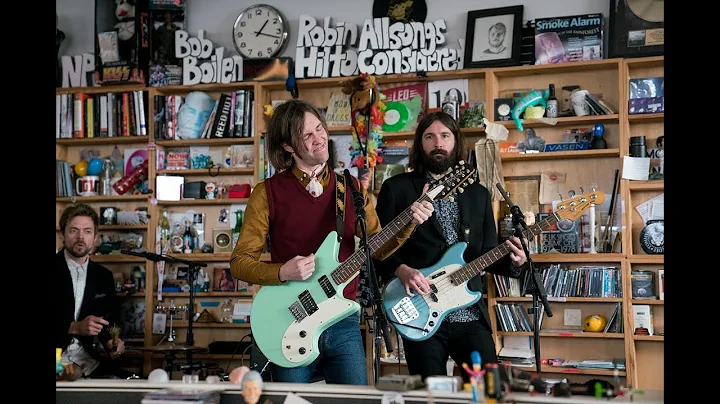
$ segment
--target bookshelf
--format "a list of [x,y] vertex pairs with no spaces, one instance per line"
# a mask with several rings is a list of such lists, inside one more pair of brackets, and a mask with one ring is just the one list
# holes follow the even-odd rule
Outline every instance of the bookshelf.
[[[550,142],[559,141],[565,128],[592,126],[599,121],[605,125],[608,149],[532,154],[501,154],[504,177],[536,174],[548,169],[567,172],[573,189],[583,187],[587,192],[593,183],[609,197],[613,187],[613,172],[622,167],[622,158],[628,154],[629,136],[643,130],[650,143],[663,133],[663,114],[627,115],[628,78],[663,73],[663,57],[629,59],[612,59],[551,65],[477,69],[429,73],[424,78],[413,74],[378,76],[377,80],[384,89],[407,83],[421,83],[436,80],[466,78],[469,82],[469,99],[488,101],[487,118],[493,120],[492,100],[504,90],[518,88],[546,88],[549,82],[560,88],[565,85],[578,84],[594,93],[599,93],[620,112],[613,115],[559,118],[555,126],[526,120],[525,125]],[[596,335],[576,332],[541,332],[541,357],[546,358],[558,357],[577,359],[625,357],[626,369],[620,376],[626,384],[639,388],[663,388],[663,336],[632,336],[631,304],[636,304],[630,292],[630,269],[656,269],[664,264],[663,257],[644,254],[637,241],[642,224],[633,206],[663,192],[663,181],[635,181],[621,180],[620,195],[626,207],[621,219],[624,230],[621,252],[602,254],[534,254],[533,259],[537,266],[559,263],[570,268],[594,264],[620,267],[623,275],[623,298],[559,298],[550,300],[555,316],[542,322],[549,329],[562,328],[564,308],[583,309],[583,317],[596,312],[608,316],[615,304],[622,303],[625,333]],[[117,144],[120,148],[144,145],[151,151],[157,148],[200,145],[215,148],[236,144],[253,144],[256,155],[254,169],[221,169],[215,178],[204,170],[188,170],[181,172],[192,180],[226,179],[238,183],[257,183],[262,172],[257,155],[266,124],[262,106],[274,100],[291,98],[283,81],[271,81],[153,88],[139,88],[148,93],[147,114],[154,117],[154,95],[187,95],[190,91],[202,90],[214,97],[240,89],[250,89],[255,91],[253,138],[180,140],[154,140],[154,120],[148,120],[148,138],[56,139],[57,157],[77,161],[77,149],[90,145],[104,150]],[[98,206],[107,201],[127,207],[148,206],[151,221],[141,230],[146,232],[146,246],[155,246],[155,232],[162,209],[181,211],[189,209],[205,213],[207,223],[216,222],[219,209],[247,201],[222,199],[197,201],[155,202],[146,196],[108,200],[103,197],[76,198]],[[319,107],[325,107],[332,92],[342,91],[340,83],[347,78],[298,79],[299,97]],[[507,335],[531,336],[531,333],[500,332],[494,308],[497,303],[519,303],[527,308],[531,299],[523,297],[499,298],[493,281],[489,279],[487,301],[498,350]],[[215,339],[238,340],[251,330],[247,327],[205,327],[195,331],[196,345],[204,345]],[[593,378],[612,378],[612,371],[588,369],[556,369],[544,364],[543,371],[550,377],[565,375],[573,382],[583,382]],[[132,257],[93,257],[117,271],[137,261]],[[211,263],[228,263],[230,254],[191,254],[184,258]],[[363,325],[369,378],[373,381],[373,336]],[[642,302],[653,306],[656,330],[663,330],[664,306],[661,301]],[[481,128],[463,129],[469,147],[486,134]],[[155,152],[150,152],[150,189],[154,189],[156,177],[169,172],[155,169]],[[85,91],[91,93],[127,90],[126,88],[57,89],[56,94]],[[155,293],[143,293],[127,298],[144,299],[148,314],[157,303]],[[144,345],[156,344],[158,337],[151,334],[152,317],[146,316]],[[514,122],[500,122],[510,131],[508,141],[524,140],[524,134],[516,130]],[[407,366],[383,362],[382,373],[406,372]],[[157,284],[155,264],[147,260],[147,285]],[[157,365],[157,356],[144,354],[145,373]],[[350,126],[330,127],[330,135],[350,135]],[[385,134],[384,139],[412,139],[413,132]],[[198,301],[226,298],[212,293],[207,295],[198,294]],[[165,293],[166,301],[172,297],[177,305],[185,301],[184,296]],[[71,198],[57,198],[58,217],[62,208]],[[253,299],[251,294],[231,298]],[[184,340],[184,331],[178,331],[178,340]],[[211,234],[212,226],[206,226],[206,234]],[[500,211],[500,203],[496,202],[496,212]]]

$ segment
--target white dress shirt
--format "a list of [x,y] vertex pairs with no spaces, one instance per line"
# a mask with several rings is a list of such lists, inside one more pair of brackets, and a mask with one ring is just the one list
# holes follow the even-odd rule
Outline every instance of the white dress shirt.
[[[67,251],[64,251],[65,259],[70,272],[73,286],[75,302],[74,321],[78,321],[78,317],[84,296],[84,291],[86,283],[87,272],[87,268],[89,261],[89,256],[81,266],[69,257]],[[98,367],[99,362],[90,355],[79,342],[77,338],[73,337],[69,346],[63,351],[61,361],[69,363],[75,363],[81,367],[85,376],[91,375],[89,374]]]

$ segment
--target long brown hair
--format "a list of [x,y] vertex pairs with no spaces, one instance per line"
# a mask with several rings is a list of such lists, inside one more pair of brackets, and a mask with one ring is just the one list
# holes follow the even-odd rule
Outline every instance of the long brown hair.
[[429,114],[424,117],[417,126],[412,147],[411,148],[409,159],[409,166],[415,171],[425,171],[422,165],[424,152],[422,144],[422,138],[423,134],[435,121],[439,121],[451,131],[455,137],[455,146],[453,154],[456,162],[465,159],[467,154],[465,140],[458,124],[452,116],[442,111],[438,111]]
[[303,136],[305,120],[305,113],[310,112],[318,118],[327,133],[328,130],[327,125],[321,113],[312,105],[304,100],[296,99],[292,99],[282,103],[274,110],[273,115],[269,123],[266,138],[267,143],[268,157],[270,162],[276,170],[281,170],[290,168],[294,163],[291,153],[283,148],[284,144],[290,145],[293,149],[297,150],[300,144],[300,140]]

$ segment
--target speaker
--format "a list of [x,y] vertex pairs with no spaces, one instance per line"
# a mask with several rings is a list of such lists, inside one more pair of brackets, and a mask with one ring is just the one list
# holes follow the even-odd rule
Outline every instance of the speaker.
[[231,253],[234,247],[232,243],[232,235],[230,229],[213,229],[213,243],[214,253]]
[[264,381],[271,381],[270,369],[269,367],[268,360],[262,353],[256,344],[254,338],[251,333],[250,361],[249,368],[256,371],[260,372],[262,377]]

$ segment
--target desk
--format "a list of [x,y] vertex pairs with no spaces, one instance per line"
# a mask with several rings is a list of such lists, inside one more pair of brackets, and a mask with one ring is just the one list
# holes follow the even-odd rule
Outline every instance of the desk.
[[[220,404],[243,404],[240,386],[224,382],[217,384],[209,384],[202,382],[195,384],[184,384],[180,381],[171,381],[167,383],[151,383],[146,380],[84,380],[56,382],[56,404],[86,404],[102,402],[110,402],[114,404],[138,404],[146,392],[160,389],[183,388],[222,390]],[[376,404],[380,403],[385,392],[369,386],[327,385],[325,384],[265,383],[261,403],[268,399],[274,404],[282,404],[290,391],[315,404]],[[511,393],[501,402],[517,404],[600,404],[630,402],[625,396],[610,401],[587,396],[566,398],[543,396],[531,396],[527,394]],[[435,404],[469,403],[471,399],[470,393],[434,393],[433,398]],[[644,395],[633,398],[635,403],[651,404],[664,403],[663,391],[646,391]],[[405,403],[429,403],[428,392],[422,390],[401,393]]]

